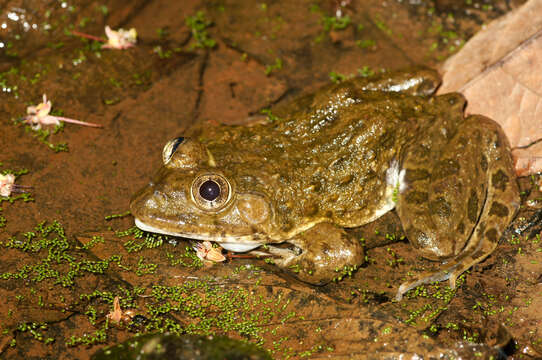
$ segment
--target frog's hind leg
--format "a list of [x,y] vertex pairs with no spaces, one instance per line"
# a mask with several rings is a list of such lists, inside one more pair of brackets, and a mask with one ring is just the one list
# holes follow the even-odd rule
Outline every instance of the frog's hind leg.
[[414,161],[405,160],[407,190],[400,197],[397,209],[410,242],[424,257],[434,260],[448,260],[438,271],[431,273],[422,273],[416,279],[403,283],[399,288],[395,299],[400,300],[403,294],[419,285],[448,279],[451,287],[455,288],[457,277],[472,266],[482,261],[494,251],[502,234],[514,216],[519,205],[519,194],[513,168],[508,142],[500,127],[491,120],[481,116],[469,116],[445,147],[443,152],[433,152],[437,159],[425,158],[426,164],[433,164],[431,169],[415,162],[425,161],[417,156]]

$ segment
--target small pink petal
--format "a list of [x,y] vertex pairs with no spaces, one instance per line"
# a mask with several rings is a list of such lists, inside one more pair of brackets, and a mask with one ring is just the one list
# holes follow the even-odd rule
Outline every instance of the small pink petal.
[[56,125],[56,126],[60,125],[60,122],[58,118],[54,116],[47,115],[42,117],[38,116],[39,120],[39,122],[43,125]]
[[4,175],[0,174],[0,196],[7,197],[9,197],[13,189],[13,185],[15,180],[15,176],[12,174],[8,174]]
[[222,262],[226,260],[226,258],[221,252],[221,248],[214,248],[208,252],[206,258],[211,261],[216,262]]
[[47,116],[51,110],[52,104],[51,106],[51,102],[48,102],[44,103],[40,103],[36,108],[36,115],[40,118]]
[[105,32],[108,39],[111,38],[112,38],[116,37],[116,32],[114,32],[107,24],[105,27]]
[[28,106],[27,109],[27,114],[30,115],[35,115],[37,112],[37,106]]
[[129,30],[120,29],[116,31],[112,29],[108,26],[105,27],[105,32],[108,39],[106,44],[102,45],[102,48],[117,49],[126,49],[134,46],[137,40],[137,32],[133,27]]
[[44,93],[43,96],[43,102],[35,106],[31,106],[27,107],[27,112],[28,116],[23,119],[23,122],[31,125],[33,130],[40,130],[42,125],[60,125],[60,121],[86,126],[93,127],[102,127],[102,125],[97,124],[64,117],[49,115],[52,107],[52,104],[50,100],[49,101]]

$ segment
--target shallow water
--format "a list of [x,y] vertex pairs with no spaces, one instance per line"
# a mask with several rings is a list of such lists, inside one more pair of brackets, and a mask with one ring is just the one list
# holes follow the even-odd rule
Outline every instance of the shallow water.
[[[422,63],[433,66],[452,53],[485,22],[507,11],[509,2],[475,3],[459,10],[445,2],[369,1],[351,1],[338,19],[336,1],[251,3],[236,1],[184,2],[148,1],[69,2],[7,1],[0,4],[0,127],[0,170],[28,170],[15,183],[32,186],[32,200],[1,201],[0,241],[3,245],[0,264],[1,327],[0,350],[4,358],[86,358],[98,349],[124,340],[136,333],[164,329],[181,332],[223,334],[259,343],[275,357],[370,357],[442,354],[497,356],[496,344],[515,358],[542,356],[541,316],[542,279],[540,231],[541,195],[532,179],[522,179],[525,207],[493,256],[470,270],[455,293],[442,284],[419,289],[398,304],[390,301],[406,273],[438,265],[412,256],[408,243],[400,242],[368,251],[369,262],[345,280],[322,287],[304,285],[260,260],[234,259],[225,264],[202,266],[195,259],[188,240],[167,238],[142,238],[115,233],[134,226],[130,215],[106,221],[106,216],[126,212],[131,194],[147,182],[160,163],[163,144],[195,123],[243,123],[246,118],[339,77]],[[45,92],[52,101],[56,114],[104,125],[103,130],[66,124],[63,130],[45,139],[54,149],[64,142],[69,150],[56,152],[17,120],[26,114],[26,106],[38,103]],[[127,50],[101,50],[99,44],[70,35],[70,29],[102,37],[104,26],[138,29],[138,46]],[[393,213],[378,223],[359,230],[360,238],[385,242],[386,235],[400,237],[400,227]],[[115,296],[121,297],[121,308],[145,318],[139,322],[113,326],[105,321]],[[186,18],[195,16],[201,11],[198,31],[187,27]]]

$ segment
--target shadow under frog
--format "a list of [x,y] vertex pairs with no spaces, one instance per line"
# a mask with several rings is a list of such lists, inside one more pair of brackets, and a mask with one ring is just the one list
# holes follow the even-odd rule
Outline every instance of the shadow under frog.
[[[274,263],[307,283],[324,284],[338,276],[337,269],[350,268],[363,262],[364,252],[360,241],[351,237],[343,230],[367,224],[395,208],[411,246],[424,258],[444,262],[437,272],[421,274],[399,286],[396,299],[420,284],[449,279],[451,288],[460,274],[492,253],[519,206],[519,194],[507,139],[497,123],[480,115],[463,116],[465,99],[458,93],[432,96],[440,81],[437,72],[419,68],[395,73],[384,73],[372,78],[356,78],[327,86],[278,110],[276,119],[249,126],[201,126],[193,130],[190,137],[171,140],[163,149],[163,165],[150,183],[133,196],[130,207],[137,226],[147,231],[216,242],[230,251],[252,251],[265,244],[264,251],[275,255]],[[289,247],[274,245],[287,242]]]

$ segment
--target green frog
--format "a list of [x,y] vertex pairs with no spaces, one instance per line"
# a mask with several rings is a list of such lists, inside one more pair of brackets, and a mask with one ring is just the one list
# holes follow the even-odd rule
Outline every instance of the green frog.
[[274,263],[303,281],[313,284],[325,284],[338,276],[337,271],[357,266],[364,261],[364,249],[359,240],[351,237],[345,230],[366,224],[395,209],[410,244],[420,256],[443,263],[436,272],[424,273],[398,286],[396,299],[400,300],[404,293],[420,284],[448,280],[453,289],[458,276],[493,253],[501,236],[519,208],[519,194],[508,141],[498,123],[479,115],[464,116],[465,99],[458,93],[433,96],[440,82],[438,74],[431,69],[418,68],[405,71],[382,73],[370,78],[355,78],[327,86],[277,110],[273,117],[250,126],[200,125],[186,137],[179,137],[168,142],[163,149],[163,165],[150,183],[133,196],[130,207],[137,226],[146,231],[217,242],[225,249],[238,252],[268,253],[274,255]]

